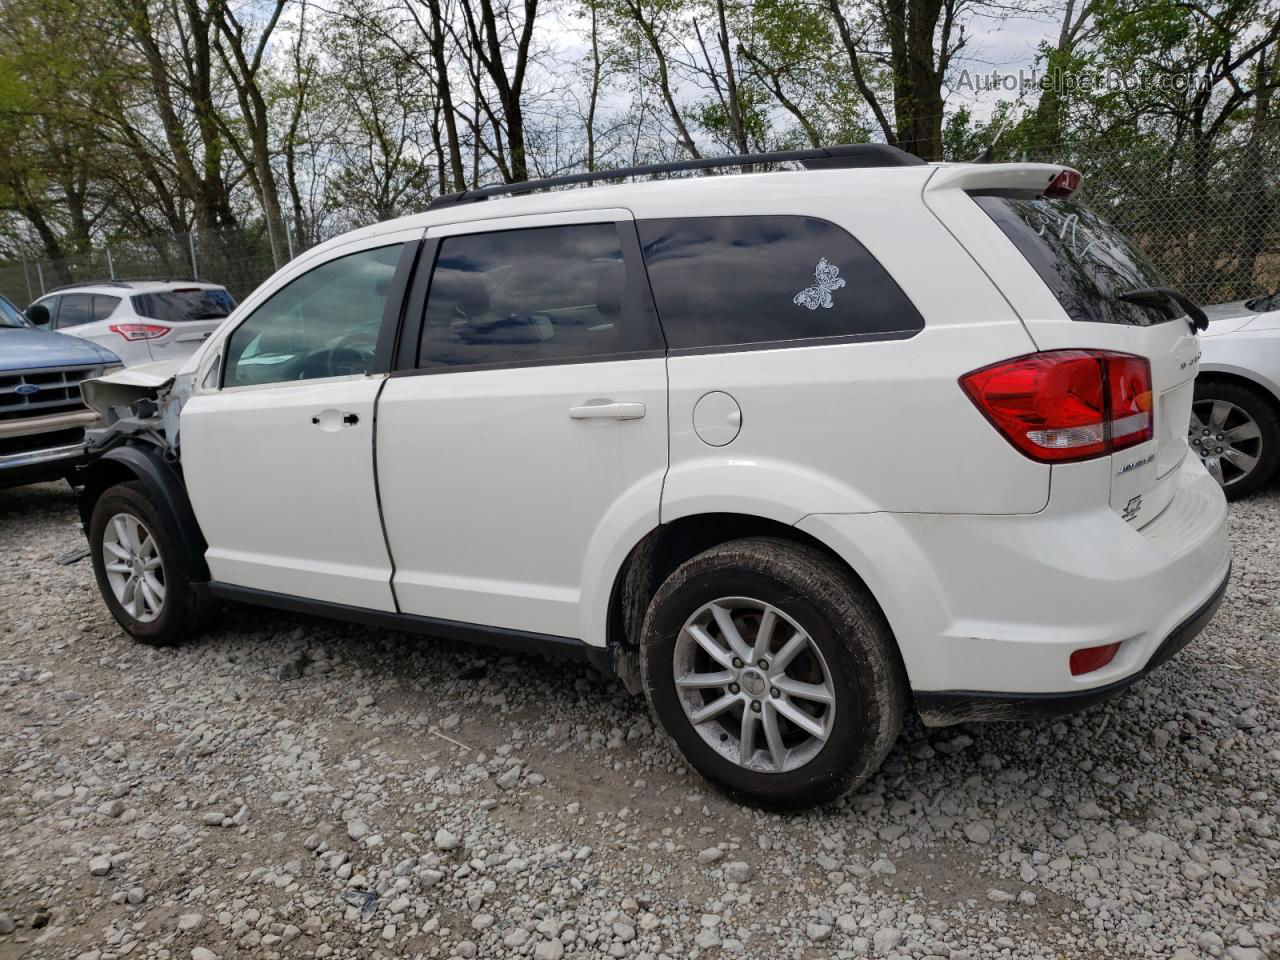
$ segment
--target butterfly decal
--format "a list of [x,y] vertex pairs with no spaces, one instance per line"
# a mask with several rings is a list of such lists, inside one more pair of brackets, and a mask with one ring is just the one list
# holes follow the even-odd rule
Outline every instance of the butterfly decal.
[[814,310],[820,307],[830,309],[833,305],[832,292],[846,286],[846,281],[839,277],[839,267],[832,264],[825,258],[820,259],[815,269],[815,285],[807,288],[795,295],[792,303]]

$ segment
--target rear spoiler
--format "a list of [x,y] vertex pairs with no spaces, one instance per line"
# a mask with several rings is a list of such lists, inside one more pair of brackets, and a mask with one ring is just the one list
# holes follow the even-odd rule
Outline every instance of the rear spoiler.
[[959,190],[972,193],[1020,198],[1031,198],[1045,195],[1063,197],[1077,189],[1081,181],[1081,174],[1073,168],[1059,164],[1031,163],[1012,163],[990,164],[967,163],[962,164],[938,165],[924,188],[927,193],[944,190]]

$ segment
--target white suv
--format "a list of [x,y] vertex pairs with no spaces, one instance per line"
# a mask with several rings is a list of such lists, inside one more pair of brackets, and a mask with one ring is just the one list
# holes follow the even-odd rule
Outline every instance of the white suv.
[[182,360],[190,356],[230,313],[236,304],[230,293],[221,285],[185,280],[135,280],[76,284],[59,288],[31,303],[25,314],[37,326],[89,340],[114,352],[126,365],[168,360]]
[[810,169],[551,191],[538,189],[626,171],[493,188],[437,201],[426,213],[354,232],[306,253],[254,293],[175,378],[105,377],[84,391],[111,424],[93,438],[100,457],[84,472],[82,509],[102,596],[125,630],[143,642],[171,643],[193,632],[211,599],[235,600],[588,660],[645,694],[662,725],[698,771],[730,793],[775,808],[818,804],[875,772],[911,706],[931,725],[1068,712],[1114,694],[1178,651],[1208,620],[1225,590],[1229,567],[1224,495],[1185,440],[1198,352],[1196,330],[1132,245],[1068,196],[1080,175],[1056,165],[928,165],[883,146],[784,153]]

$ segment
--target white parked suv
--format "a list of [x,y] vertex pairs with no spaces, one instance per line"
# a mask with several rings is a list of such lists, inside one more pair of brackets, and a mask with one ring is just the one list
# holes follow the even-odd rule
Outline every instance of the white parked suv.
[[233,310],[236,301],[224,287],[216,284],[185,280],[135,280],[76,284],[57,289],[31,303],[25,314],[36,326],[89,340],[112,351],[128,366],[156,361],[187,359]]
[[[84,471],[81,508],[104,601],[127,632],[147,643],[172,643],[193,633],[212,599],[235,600],[583,659],[643,691],[663,726],[696,769],[731,794],[774,807],[821,803],[873,775],[912,708],[930,725],[1068,712],[1115,694],[1172,655],[1208,622],[1225,589],[1230,564],[1224,495],[1185,440],[1199,347],[1193,323],[1126,239],[1069,197],[1080,175],[1055,165],[928,165],[888,147],[860,146],[787,153],[808,169],[543,191],[628,170],[486,189],[437,201],[426,213],[356,231],[307,252],[251,295],[176,376],[128,371],[86,385],[86,396],[110,421],[92,440],[100,456]],[[722,158],[723,165],[780,158]]]

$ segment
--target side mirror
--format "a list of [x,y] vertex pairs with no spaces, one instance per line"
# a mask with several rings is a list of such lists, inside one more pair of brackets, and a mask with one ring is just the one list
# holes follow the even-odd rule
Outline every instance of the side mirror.
[[47,327],[52,320],[48,307],[43,304],[37,303],[29,306],[25,312],[28,319],[35,325],[39,327]]

